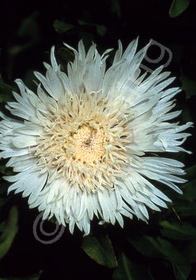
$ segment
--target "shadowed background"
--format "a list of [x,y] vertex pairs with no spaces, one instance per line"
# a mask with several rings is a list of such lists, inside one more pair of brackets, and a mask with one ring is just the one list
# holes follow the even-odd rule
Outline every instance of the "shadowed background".
[[[80,232],[76,232],[72,237],[66,228],[64,234],[56,243],[45,245],[36,240],[33,234],[33,223],[38,214],[37,210],[29,210],[26,198],[22,200],[21,195],[10,195],[8,199],[6,193],[8,184],[1,178],[0,206],[0,279],[24,279],[28,280],[47,279],[97,279],[104,278],[118,280],[160,279],[191,280],[196,278],[196,181],[195,153],[190,156],[181,154],[177,157],[186,163],[189,182],[183,186],[184,196],[182,197],[169,193],[175,202],[169,209],[159,213],[151,213],[149,226],[135,219],[131,221],[125,219],[125,230],[121,230],[119,226],[111,227],[93,226],[93,236],[84,240]],[[132,1],[123,0],[77,1],[31,1],[25,2],[7,0],[1,5],[0,16],[0,106],[2,110],[6,102],[12,99],[11,94],[12,89],[16,89],[13,79],[20,78],[31,88],[35,90],[33,71],[45,72],[42,61],[48,62],[51,45],[56,45],[56,54],[58,62],[66,69],[66,63],[74,57],[63,45],[63,41],[76,48],[78,42],[82,37],[87,47],[94,41],[101,53],[107,48],[118,48],[118,39],[122,39],[124,49],[129,42],[139,36],[139,47],[143,47],[151,39],[170,49],[173,55],[171,63],[167,67],[177,78],[173,85],[181,86],[183,91],[177,98],[177,106],[184,110],[181,118],[183,122],[195,120],[196,91],[196,70],[195,66],[196,58],[195,36],[196,32],[196,5],[194,1],[180,0],[152,0],[146,1],[142,0]],[[152,46],[147,54],[152,60],[160,56],[160,47]],[[185,147],[195,152],[195,133],[192,129],[193,136],[185,143]],[[1,177],[13,172],[4,168],[5,161],[1,161],[0,169]],[[45,231],[52,232],[56,226],[49,222],[45,227]],[[154,69],[166,61],[168,53],[156,66],[147,64]]]

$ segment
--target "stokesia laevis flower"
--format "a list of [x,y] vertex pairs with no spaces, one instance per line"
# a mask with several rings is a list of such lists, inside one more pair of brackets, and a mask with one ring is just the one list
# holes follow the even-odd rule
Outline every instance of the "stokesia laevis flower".
[[140,219],[145,221],[149,220],[148,208],[159,211],[161,207],[167,207],[166,203],[171,201],[164,193],[154,186],[153,182],[157,181],[166,185],[181,194],[181,190],[175,183],[182,183],[186,181],[179,176],[184,174],[182,163],[176,160],[161,156],[162,151],[174,153],[186,150],[180,146],[190,134],[183,131],[193,124],[189,122],[182,125],[173,121],[181,112],[172,110],[175,106],[173,98],[180,91],[179,87],[170,87],[175,78],[169,76],[170,72],[162,72],[163,67],[160,67],[147,77],[145,74],[141,75],[139,67],[149,45],[136,53],[137,40],[133,40],[123,54],[121,42],[115,54],[112,65],[106,70],[106,60],[111,50],[106,50],[101,56],[93,43],[86,54],[83,42],[79,42],[78,51],[66,45],[75,54],[75,59],[67,65],[67,74],[62,71],[55,58],[53,46],[51,50],[51,65],[44,63],[46,70],[46,77],[35,71],[35,75],[39,81],[36,94],[27,88],[21,80],[16,80],[20,93],[12,92],[17,102],[8,102],[7,109],[18,118],[10,118],[1,113],[2,120],[0,124],[0,140],[1,158],[10,158],[7,164],[18,174],[5,177],[12,184],[7,191],[23,192],[23,197],[27,197],[30,208],[36,207],[43,212],[43,219],[56,217],[58,223],[64,225],[69,224],[69,231],[73,233],[75,225],[87,235],[90,231],[90,223],[96,215],[101,221],[113,224],[117,221],[123,228],[123,216],[131,218],[135,215]]

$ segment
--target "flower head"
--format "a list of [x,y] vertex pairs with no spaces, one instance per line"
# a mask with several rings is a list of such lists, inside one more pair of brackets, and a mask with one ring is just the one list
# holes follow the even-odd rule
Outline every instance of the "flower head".
[[184,174],[182,162],[166,157],[162,157],[160,153],[186,151],[180,146],[190,134],[183,131],[190,127],[191,123],[180,125],[172,120],[178,116],[181,112],[172,110],[175,105],[173,98],[181,90],[177,87],[169,87],[175,78],[169,78],[170,72],[162,72],[163,67],[159,67],[148,78],[140,73],[140,64],[145,55],[148,45],[136,54],[137,40],[133,40],[123,54],[121,42],[111,65],[106,71],[106,60],[110,49],[100,56],[94,43],[86,53],[82,40],[78,43],[78,51],[67,45],[75,54],[75,59],[67,65],[67,74],[62,71],[55,58],[53,46],[51,52],[51,65],[44,63],[46,70],[46,77],[35,71],[35,75],[39,81],[36,94],[27,88],[21,80],[16,80],[21,94],[13,92],[16,102],[8,102],[7,109],[18,118],[12,119],[1,113],[2,120],[0,124],[0,157],[9,159],[7,166],[12,167],[17,174],[5,178],[12,183],[8,191],[22,192],[24,197],[29,196],[28,203],[31,208],[36,207],[43,212],[43,219],[55,216],[59,224],[69,224],[70,233],[74,231],[75,224],[87,235],[90,231],[90,223],[96,215],[102,221],[114,224],[117,220],[123,228],[123,215],[132,218],[134,214],[140,219],[147,221],[149,217],[147,208],[159,211],[161,207],[166,207],[170,199],[153,184],[154,180],[164,184],[181,193],[176,183],[182,183],[186,180],[178,176]]

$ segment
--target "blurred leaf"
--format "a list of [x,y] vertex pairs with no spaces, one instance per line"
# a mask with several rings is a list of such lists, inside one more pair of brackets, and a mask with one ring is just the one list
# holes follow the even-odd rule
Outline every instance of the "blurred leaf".
[[7,199],[5,198],[0,198],[0,209],[3,205],[4,207],[5,202],[6,204]]
[[182,44],[175,42],[171,42],[169,43],[168,43],[167,47],[171,50],[172,50],[173,55],[172,58],[172,63],[176,64],[180,64],[180,66],[182,62],[182,58],[184,53],[184,46]]
[[196,95],[196,81],[195,81],[184,75],[181,75],[180,79],[182,83],[182,88],[185,92],[186,93],[186,97],[187,99],[191,97]]
[[0,232],[4,232],[6,228],[6,222],[4,221],[0,223]]
[[117,266],[117,262],[113,247],[111,241],[108,236],[104,235],[106,236],[95,237],[91,236],[85,237],[81,246],[85,253],[92,259],[99,264],[100,264],[109,268],[113,268]]
[[183,199],[185,199],[189,201],[192,201],[196,200],[196,179],[193,180],[183,185]]
[[[0,194],[0,207],[4,204],[6,203],[9,198],[7,194],[8,186],[8,185],[6,181],[1,181]],[[9,170],[7,173],[6,171],[6,175],[10,175],[9,172],[10,174]]]
[[186,257],[189,261],[191,263],[196,263],[196,240],[191,240],[193,241],[189,242],[183,250],[183,252],[186,256]]
[[102,37],[103,36],[107,33],[107,27],[103,25],[100,25],[96,24],[95,27],[96,25],[97,34]]
[[0,280],[39,280],[42,272],[41,270],[40,272],[26,277],[17,278],[19,277],[16,278],[14,277],[3,278],[0,278]]
[[60,33],[64,33],[74,28],[74,25],[64,22],[60,20],[54,20],[53,25],[54,28],[56,32]]
[[113,13],[119,18],[121,17],[120,2],[119,0],[112,0],[111,7]]
[[[8,186],[6,181],[1,181],[0,194],[0,207],[4,204],[5,204],[8,198],[7,193]],[[8,168],[6,168],[6,165],[0,165],[0,176],[3,177],[5,175],[11,175],[13,174],[12,170],[11,170]]]
[[79,18],[78,23],[81,25],[88,25],[90,24],[86,22],[80,19]]
[[18,31],[18,36],[23,38],[26,37],[30,38],[32,40],[30,41],[35,41],[39,40],[40,35],[39,26],[37,20],[38,15],[39,13],[38,11],[34,11],[31,15],[23,19],[23,21],[22,21]]
[[169,10],[169,14],[172,18],[176,17],[180,15],[189,7],[190,1],[191,0],[173,0]]
[[141,280],[139,279],[145,280],[147,272],[144,265],[142,265],[134,263],[129,259],[128,259],[126,255],[122,252],[120,256],[118,268],[115,269],[113,275],[113,280]]
[[12,86],[9,85],[4,82],[1,73],[0,75],[0,102],[6,102],[12,100],[12,90],[13,90]]
[[130,261],[128,259],[122,251],[120,262],[119,265],[119,267],[114,271],[113,275],[113,279],[116,280],[133,280],[134,278],[133,279],[131,271],[132,269],[132,265]]
[[18,210],[16,206],[13,206],[10,210],[8,218],[8,220],[5,231],[3,233],[0,237],[0,259],[1,259],[6,255],[10,248],[12,244],[16,234],[18,231]]
[[193,121],[192,114],[192,113],[188,106],[186,106],[186,103],[182,112],[182,116],[181,114],[182,118],[182,119],[185,123],[186,122],[192,121],[191,122]]
[[154,258],[162,258],[162,254],[158,248],[156,248],[156,240],[153,238],[149,236],[143,236],[142,234],[142,236],[135,238],[128,238],[128,240],[132,245],[135,249],[143,255],[147,257]]
[[196,165],[194,165],[186,169],[186,172],[187,176],[186,177],[190,180],[194,178],[196,178]]
[[191,225],[192,224],[185,223],[181,224],[177,223],[171,223],[167,221],[162,221],[161,223],[160,221],[161,228],[162,226],[161,233],[162,235],[168,238],[176,240],[188,240],[194,238],[196,238],[196,228]]
[[31,15],[27,17],[22,20],[21,24],[17,33],[18,37],[22,38],[22,42],[23,43],[14,45],[9,48],[9,54],[13,56],[17,55],[24,51],[25,51],[38,43],[40,39],[40,34],[39,25],[37,21],[38,13],[39,15],[38,11],[34,11]]
[[4,165],[0,165],[0,172],[1,174],[5,174],[6,172],[6,166]]
[[78,23],[82,26],[92,26],[96,28],[97,33],[100,37],[104,36],[107,32],[107,27],[104,25],[97,24],[91,23],[86,22],[82,20],[78,20]]
[[176,280],[187,280],[191,271],[191,265],[175,265],[177,264],[173,265],[173,269]]
[[175,208],[182,218],[183,217],[192,217],[196,216],[196,203],[195,201],[191,201],[190,203],[190,201],[182,200],[179,199],[174,205]]
[[146,236],[141,236],[140,238],[134,239],[129,239],[129,241],[135,249],[143,255],[147,257],[163,259],[165,259],[172,263],[186,265],[187,263],[186,259],[184,257],[174,246],[171,242],[160,237],[154,238],[150,236],[144,235]]
[[37,21],[37,17],[39,13],[38,11],[34,11],[31,15],[27,17],[22,20],[21,24],[17,33],[18,37],[20,37],[22,42],[18,44],[14,45],[12,45],[9,49],[9,55],[14,56],[20,54],[20,53],[25,51],[35,45],[40,41],[40,34],[39,25]]

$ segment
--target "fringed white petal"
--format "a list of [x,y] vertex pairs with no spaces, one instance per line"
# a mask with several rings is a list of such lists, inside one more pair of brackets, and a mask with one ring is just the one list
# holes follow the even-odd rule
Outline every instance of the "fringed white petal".
[[[69,229],[72,234],[76,226],[86,235],[90,234],[91,222],[96,216],[103,223],[119,224],[122,228],[124,224],[123,215],[131,219],[135,216],[139,219],[147,222],[150,216],[149,209],[156,211],[166,208],[171,201],[163,192],[156,187],[156,183],[164,184],[178,193],[182,193],[178,185],[186,182],[182,177],[184,173],[182,163],[176,160],[161,156],[162,152],[166,153],[183,151],[188,152],[181,146],[190,135],[186,130],[192,127],[191,121],[183,125],[171,121],[180,115],[181,111],[175,111],[175,102],[172,98],[180,92],[180,88],[171,86],[175,78],[169,77],[171,72],[163,72],[163,65],[148,75],[145,73],[141,75],[142,61],[146,54],[150,43],[137,53],[138,38],[128,45],[124,52],[120,40],[111,66],[106,70],[106,61],[111,49],[106,50],[101,56],[98,51],[94,42],[87,51],[83,42],[79,42],[77,50],[65,44],[74,54],[75,59],[67,65],[67,73],[62,72],[55,56],[55,46],[51,48],[50,59],[52,64],[44,63],[46,74],[35,72],[35,76],[38,80],[37,94],[28,89],[20,79],[16,80],[20,93],[13,92],[15,102],[8,102],[7,109],[17,118],[13,119],[0,112],[1,121],[0,126],[0,158],[9,158],[7,165],[19,174],[4,177],[11,183],[8,191],[22,192],[22,197],[28,197],[29,208],[38,207],[38,210],[43,212],[43,219],[49,219],[55,217],[58,223],[64,225],[69,224]],[[93,142],[94,154],[89,154],[88,145]],[[145,156],[152,152],[158,155]],[[86,141],[82,151],[78,150]],[[89,130],[91,139],[89,143]]]

